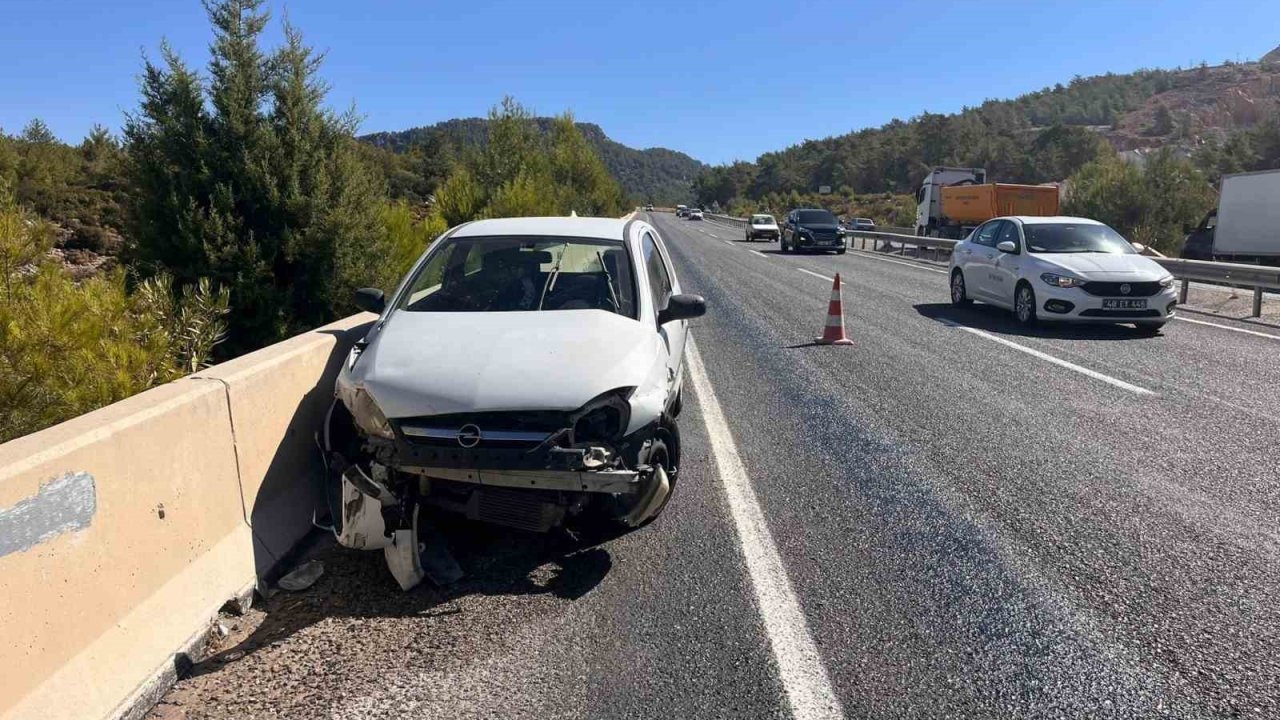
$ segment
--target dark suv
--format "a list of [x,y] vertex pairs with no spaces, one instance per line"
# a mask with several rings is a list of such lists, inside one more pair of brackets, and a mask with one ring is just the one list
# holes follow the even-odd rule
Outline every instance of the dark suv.
[[846,245],[836,217],[830,212],[824,209],[796,209],[789,212],[782,224],[781,233],[781,249],[783,253],[813,250],[834,251],[839,254],[846,253]]

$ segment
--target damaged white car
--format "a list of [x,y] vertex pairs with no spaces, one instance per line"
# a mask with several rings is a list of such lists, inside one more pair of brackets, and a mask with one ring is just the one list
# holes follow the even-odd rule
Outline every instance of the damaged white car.
[[634,529],[659,516],[669,500],[678,478],[684,351],[688,320],[706,312],[702,297],[683,294],[658,232],[642,221],[571,217],[482,220],[455,227],[432,244],[390,299],[374,288],[358,291],[359,306],[381,315],[366,337],[354,347],[336,379],[336,398],[323,434],[333,499],[334,532],[345,547],[385,551],[389,568],[406,590],[431,572],[430,547],[419,538],[419,507],[427,503],[478,520],[539,532],[589,519]]

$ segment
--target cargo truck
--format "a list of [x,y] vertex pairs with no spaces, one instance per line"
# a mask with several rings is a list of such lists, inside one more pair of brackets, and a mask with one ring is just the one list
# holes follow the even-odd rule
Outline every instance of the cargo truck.
[[961,239],[974,228],[990,219],[1002,216],[1052,216],[1059,212],[1059,189],[1053,185],[1028,185],[997,183],[985,183],[985,171],[981,169],[935,168],[925,180],[917,194],[918,204],[916,234]]
[[1280,169],[1222,176],[1218,207],[1209,212],[1196,228],[1183,228],[1188,231],[1181,254],[1182,258],[1280,265]]

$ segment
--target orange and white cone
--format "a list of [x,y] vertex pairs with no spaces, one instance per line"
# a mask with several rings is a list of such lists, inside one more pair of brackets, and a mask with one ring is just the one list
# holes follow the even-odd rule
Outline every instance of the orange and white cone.
[[815,343],[829,345],[852,345],[853,341],[848,338],[845,333],[843,317],[840,276],[837,272],[834,279],[827,317],[822,337],[815,338]]

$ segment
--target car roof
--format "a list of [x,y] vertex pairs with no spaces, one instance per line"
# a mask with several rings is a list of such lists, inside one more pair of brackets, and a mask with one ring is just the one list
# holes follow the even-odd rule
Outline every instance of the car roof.
[[623,240],[627,221],[616,218],[572,217],[522,217],[479,220],[461,226],[453,233],[453,237],[501,236],[523,235],[596,238],[601,239]]
[[1067,216],[1008,216],[1002,219],[1014,219],[1026,224],[1075,224],[1104,225],[1104,223],[1092,219],[1079,217]]

